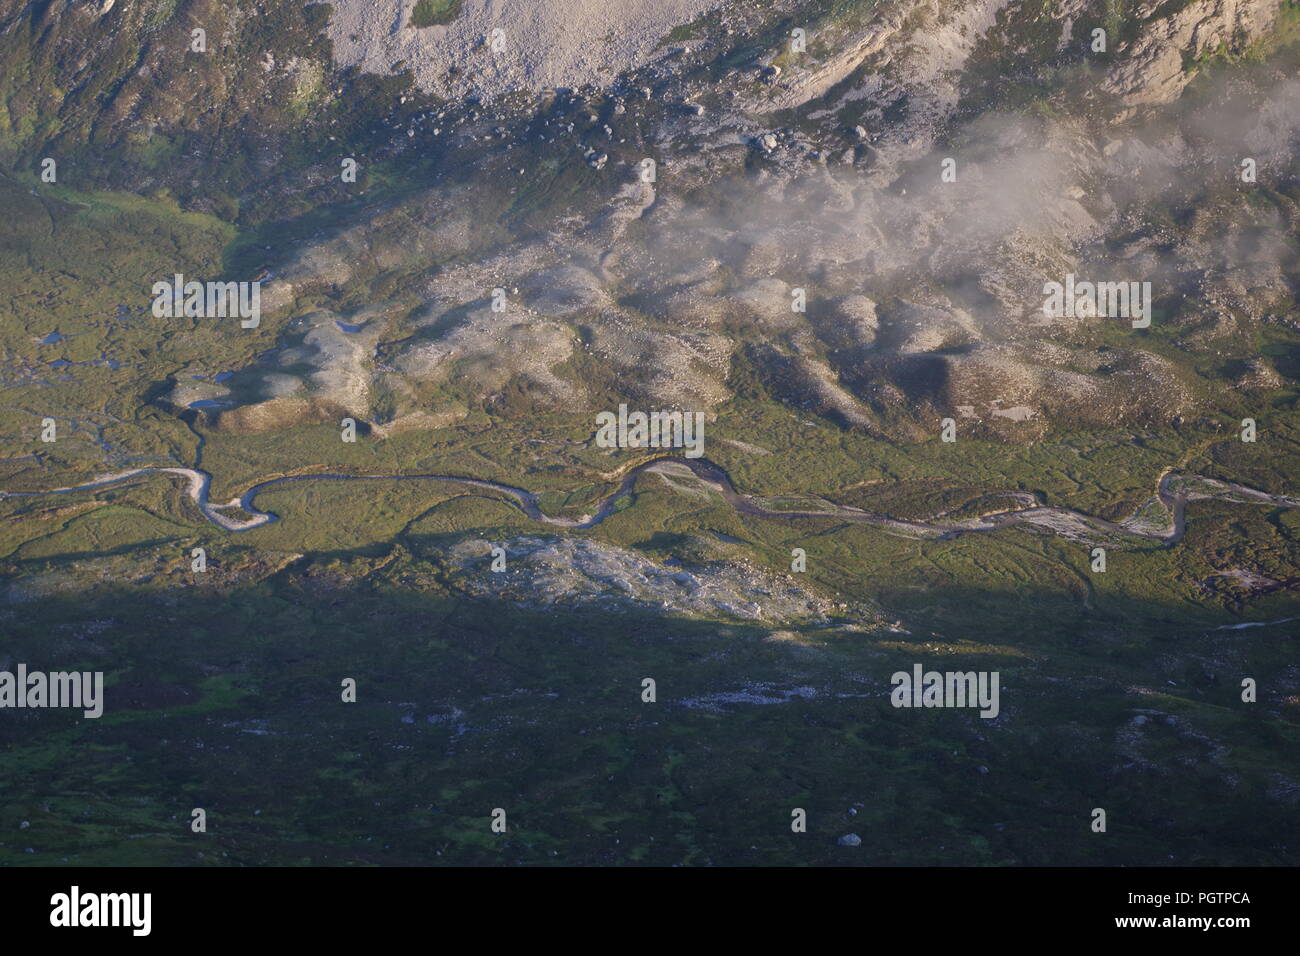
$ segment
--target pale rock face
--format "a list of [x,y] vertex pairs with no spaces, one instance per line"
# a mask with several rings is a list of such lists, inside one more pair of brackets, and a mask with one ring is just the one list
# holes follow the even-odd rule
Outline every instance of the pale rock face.
[[[1195,298],[1205,300],[1206,326],[1192,336],[1221,339],[1242,323],[1214,303],[1281,302],[1288,290],[1286,231],[1246,210],[1230,230],[1218,209],[1180,234],[1175,247],[1149,230],[1116,239],[1177,191],[1198,188],[1223,159],[1247,148],[1267,176],[1292,163],[1300,85],[1292,81],[1255,95],[1248,111],[1172,103],[1190,77],[1183,59],[1258,38],[1277,18],[1272,0],[1198,0],[1141,28],[1135,41],[1111,50],[1093,77],[1131,108],[1147,103],[1139,122],[1116,124],[1113,116],[989,113],[961,118],[955,94],[985,39],[995,46],[1015,41],[1018,27],[1004,0],[907,0],[819,40],[818,52],[738,87],[732,105],[706,114],[722,128],[686,123],[704,143],[678,143],[671,119],[652,149],[664,165],[656,186],[638,181],[636,159],[612,154],[582,213],[559,219],[547,234],[520,235],[477,213],[486,184],[443,186],[304,247],[263,290],[264,314],[332,288],[353,288],[383,269],[410,272],[401,315],[379,317],[364,335],[340,335],[326,325],[280,345],[281,370],[306,362],[316,371],[292,370],[312,401],[366,410],[373,394],[414,426],[522,391],[536,407],[585,412],[587,396],[615,393],[648,407],[713,408],[730,399],[733,363],[758,360],[774,395],[796,407],[818,408],[868,431],[906,407],[918,417],[960,405],[1003,428],[1068,417],[1100,422],[1184,411],[1195,403],[1177,368],[1135,348],[1099,359],[1077,337],[1105,319],[1045,317],[1043,288],[1070,273],[1095,281],[1152,279],[1157,300],[1180,275],[1201,274]],[[476,16],[506,16],[505,5],[467,0],[461,24],[417,30],[405,26],[411,4],[340,1],[332,31],[347,21],[381,72],[403,58],[419,72],[460,42],[465,89],[502,79],[470,25]],[[844,121],[824,151],[854,143],[850,165],[795,164],[799,134],[773,124],[765,109],[796,100],[813,116],[835,117],[845,105],[872,103],[860,132]],[[531,42],[550,36],[552,13],[588,12],[634,26],[649,6],[671,17],[713,3],[637,4],[627,10],[596,0],[539,4],[511,13]],[[1055,12],[1066,47],[1086,47],[1092,7],[1069,0]],[[537,70],[565,69],[573,50],[562,43]],[[432,408],[420,397],[442,384],[458,397]],[[509,312],[493,313],[487,304],[495,287],[509,290]],[[956,180],[941,181],[937,171],[943,157],[955,160]],[[386,9],[388,23],[373,36],[361,29]],[[791,309],[794,288],[806,289],[807,312]],[[298,394],[268,385],[257,400]],[[882,112],[897,96],[908,105],[897,117]],[[1151,18],[1160,7],[1150,2],[1134,16]]]
[[[1221,45],[1238,51],[1261,37],[1275,25],[1280,7],[1274,0],[1197,0],[1170,16],[1147,24],[1124,57],[1101,85],[1104,90],[1120,96],[1129,108],[1170,102],[1180,94],[1194,74],[1183,69],[1184,57],[1195,57],[1214,52]],[[1149,0],[1138,13],[1146,18],[1160,6]]]
[[875,341],[880,325],[877,313],[876,303],[865,295],[851,294],[838,299],[825,315],[816,315],[813,320],[820,338],[832,349],[847,349],[872,345]]
[[[548,88],[606,84],[618,74],[651,60],[657,44],[675,27],[690,22],[719,5],[723,0],[656,0],[652,3],[629,3],[624,0],[534,0],[506,4],[491,0],[465,0],[460,14],[449,24],[415,29],[409,22],[416,0],[334,0],[329,32],[338,66],[356,66],[367,72],[388,73],[396,62],[405,62],[424,91],[458,97],[475,94],[491,98],[520,89],[540,92]],[[495,52],[490,45],[496,29],[505,49]]]
[[758,280],[735,293],[730,297],[741,309],[743,314],[753,322],[766,327],[780,328],[795,324],[798,317],[791,309],[791,297],[788,284],[777,278]]
[[596,276],[587,270],[574,266],[562,266],[542,271],[529,279],[523,289],[528,307],[542,315],[553,316],[566,315],[605,308],[610,305],[610,300]]
[[263,377],[263,385],[266,397],[272,399],[289,397],[305,390],[305,383],[299,377],[280,373],[270,373]]
[[511,599],[528,604],[559,605],[601,605],[609,607],[654,607],[669,614],[775,623],[822,621],[837,610],[830,601],[785,577],[725,558],[726,551],[701,540],[700,548],[717,550],[719,559],[688,567],[667,567],[633,551],[588,538],[525,536],[502,542],[508,560],[505,572],[490,571],[490,544],[479,539],[465,539],[452,546],[449,555],[456,585],[473,594]]

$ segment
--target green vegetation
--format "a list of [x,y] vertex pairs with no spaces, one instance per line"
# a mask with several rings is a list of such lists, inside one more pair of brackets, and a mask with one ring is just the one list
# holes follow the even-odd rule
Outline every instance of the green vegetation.
[[1212,75],[1220,75],[1229,68],[1247,65],[1259,66],[1268,61],[1294,64],[1300,60],[1300,2],[1296,0],[1281,0],[1277,23],[1274,29],[1270,34],[1243,50],[1234,51],[1222,44],[1212,50],[1208,50],[1184,65]]
[[[417,501],[407,493],[372,495],[372,507],[418,518],[393,544],[377,549],[336,538],[335,550],[283,563],[245,537],[211,537],[212,571],[191,574],[182,546],[147,547],[122,556],[34,557],[5,626],[14,659],[52,663],[50,640],[73,644],[57,664],[113,671],[106,718],[94,722],[55,712],[33,712],[0,728],[0,769],[8,783],[0,830],[23,834],[0,845],[4,863],[169,864],[520,862],[999,864],[1287,863],[1289,809],[1265,796],[1300,740],[1300,712],[1273,690],[1291,657],[1276,627],[1219,634],[1176,592],[1197,551],[1245,520],[1250,539],[1267,546],[1268,512],[1212,505],[1191,526],[1206,538],[1166,551],[1115,555],[1108,574],[1088,576],[1085,552],[1053,539],[1018,533],[924,544],[865,529],[738,520],[717,508],[682,512],[680,499],[647,480],[629,511],[609,522],[611,538],[645,541],[659,525],[681,535],[708,525],[755,543],[730,546],[750,555],[806,546],[815,578],[880,598],[909,623],[910,635],[814,629],[777,643],[761,625],[664,619],[644,613],[538,611],[468,600],[446,586],[441,558],[450,528],[510,529],[510,509],[478,499]],[[945,669],[992,668],[1002,673],[1004,717],[988,723],[967,712],[900,712],[887,704],[888,675],[917,661]],[[818,695],[781,704],[707,705],[713,695],[759,686],[815,688]],[[322,518],[357,506],[323,484],[323,498],[285,502],[284,534],[309,510]],[[1086,808],[1107,805],[1124,840],[1090,840]],[[213,829],[200,847],[188,836],[188,809],[205,805]],[[1264,691],[1259,706],[1239,702],[1237,674],[1256,675]],[[488,840],[488,811],[508,807],[512,837]],[[805,841],[788,834],[789,806],[806,806],[812,825]],[[659,675],[660,701],[652,715],[638,697],[643,674]],[[869,851],[846,861],[833,840],[852,829]],[[339,703],[342,677],[358,680],[358,704]],[[1260,609],[1295,612],[1294,599]]]
[[[1292,864],[1299,725],[1293,625],[1215,630],[1299,615],[1300,511],[1218,499],[1190,504],[1185,538],[1171,546],[1107,531],[1108,570],[1091,571],[1091,543],[1027,525],[940,540],[825,516],[752,517],[688,479],[646,472],[597,528],[565,531],[533,522],[501,492],[427,480],[295,481],[264,488],[254,503],[280,520],[237,535],[204,520],[180,475],[150,473],[88,492],[0,498],[0,618],[6,659],[54,669],[104,669],[110,686],[105,718],[35,710],[0,722],[0,864],[513,863]],[[520,238],[558,243],[557,221],[591,221],[608,198],[609,173],[520,144],[507,187],[473,164],[499,145],[467,146],[452,170],[431,135],[403,155],[408,121],[445,105],[412,90],[410,78],[331,74],[321,5],[267,0],[263,17],[237,17],[238,3],[118,5],[125,25],[91,44],[81,16],[50,21],[39,3],[19,13],[11,36],[55,37],[0,49],[0,207],[0,483],[5,491],[43,491],[143,467],[199,467],[212,474],[211,501],[223,503],[282,475],[459,475],[535,491],[547,515],[590,515],[645,455],[592,447],[590,411],[536,400],[529,382],[506,381],[487,402],[459,384],[374,380],[371,430],[341,443],[334,407],[255,432],[165,401],[176,387],[265,370],[313,310],[391,309],[391,334],[432,342],[466,319],[462,309],[422,325],[428,276],[489,259]],[[705,449],[742,490],[789,511],[834,503],[906,519],[971,519],[1030,499],[1118,522],[1135,512],[1152,528],[1172,519],[1154,494],[1163,473],[1198,474],[1292,495],[1300,452],[1300,345],[1290,293],[1278,291],[1214,339],[1195,301],[1162,300],[1151,330],[1087,324],[1053,343],[1076,354],[1146,350],[1175,369],[1196,410],[1172,425],[1133,414],[1096,426],[1083,416],[963,427],[955,445],[936,440],[932,400],[905,395],[880,418],[909,440],[844,428],[783,396],[751,345],[768,333],[736,323],[727,399],[711,409]],[[694,619],[620,602],[614,588],[586,606],[469,598],[451,552],[457,544],[563,533],[679,568],[719,562],[786,576],[795,547],[809,558],[798,585],[856,610],[832,621],[785,625],[724,614]],[[1001,11],[997,29],[973,43],[960,108],[1065,116],[1088,70],[1080,48],[1057,52],[1062,29],[1049,0]],[[292,305],[247,331],[232,321],[154,318],[151,285],[172,275],[242,279],[320,251],[319,238],[352,230],[348,278],[298,288]],[[1155,210],[1133,239],[1240,222],[1285,238],[1279,273],[1294,264],[1295,183],[1276,182],[1242,194],[1230,183]],[[943,669],[998,669],[1004,682],[1003,717],[986,722],[968,712],[899,712],[888,705],[889,675],[918,661]],[[793,26],[808,26],[815,58],[876,14],[876,0],[801,3],[709,64],[716,73],[782,49]],[[1248,51],[1204,56],[1190,100],[1219,72],[1292,63],[1300,15],[1289,1],[1276,36]],[[588,137],[619,164],[639,161],[663,98],[628,97],[617,137],[592,120]],[[434,197],[472,182],[473,235],[448,252]],[[581,349],[559,372],[612,406],[626,382]],[[165,58],[200,14],[239,51]],[[1111,53],[1141,27],[1126,0],[1093,5],[1112,32]],[[411,26],[451,22],[461,0],[420,0]],[[412,407],[442,415],[440,428],[379,428]],[[65,83],[59,43],[88,56],[79,86]],[[661,210],[682,199],[712,213],[726,196],[676,195],[666,175]],[[354,192],[337,182],[338,156],[367,156]],[[669,34],[673,43],[717,32],[717,11]],[[1094,839],[1085,813],[1106,805],[1115,839]],[[188,811],[206,806],[212,829],[200,846],[188,832]],[[495,839],[486,822],[493,806],[509,808],[510,838]],[[1258,359],[1281,385],[1237,387]],[[31,175],[47,151],[60,160],[57,186]],[[810,811],[807,839],[788,832],[791,806]],[[850,861],[833,841],[851,829],[865,841]],[[833,120],[850,128],[869,104],[857,98]],[[665,326],[613,293],[627,320]],[[579,109],[571,103],[550,115],[549,138]],[[653,709],[638,697],[644,675],[660,682]],[[1259,681],[1259,703],[1240,701],[1243,675]],[[342,678],[358,680],[358,703],[339,701]],[[1259,441],[1238,440],[1242,418],[1258,420]],[[205,549],[209,571],[191,571],[192,549]],[[58,442],[37,437],[53,416]]]
[[412,11],[410,20],[411,26],[420,28],[450,23],[459,15],[463,4],[463,0],[418,0]]

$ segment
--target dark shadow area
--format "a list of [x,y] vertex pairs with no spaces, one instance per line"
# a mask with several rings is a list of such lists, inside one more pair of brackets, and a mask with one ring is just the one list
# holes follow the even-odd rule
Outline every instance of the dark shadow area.
[[[765,623],[677,620],[644,609],[531,607],[462,597],[448,588],[438,567],[398,550],[375,576],[361,554],[304,562],[246,584],[131,588],[108,580],[81,594],[52,590],[8,604],[0,669],[103,670],[107,679],[105,715],[96,721],[66,710],[0,711],[1,862],[12,864],[746,864],[1294,864],[1298,726],[1284,632],[1259,629],[1208,635],[1182,626],[1157,627],[1161,609],[1133,606],[1125,622],[1099,622],[1047,595],[949,594],[945,600],[965,608],[964,625],[945,634],[811,630],[778,639]],[[891,707],[890,676],[915,664],[938,670],[997,670],[1001,681],[999,717],[985,721],[975,709],[922,710]],[[1259,681],[1260,703],[1238,702],[1242,673]],[[1108,834],[1090,832],[1090,812],[1100,805],[1109,813]],[[794,807],[808,810],[808,833],[789,830]],[[207,833],[190,832],[195,807],[207,811]],[[494,808],[507,811],[506,834],[489,829]],[[863,838],[858,849],[835,845],[848,832]],[[348,678],[356,681],[356,703],[340,699]],[[642,701],[645,678],[655,680],[655,702]]]

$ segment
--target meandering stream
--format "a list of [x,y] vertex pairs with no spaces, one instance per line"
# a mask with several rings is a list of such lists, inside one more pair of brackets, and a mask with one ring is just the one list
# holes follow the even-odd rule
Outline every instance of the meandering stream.
[[[253,502],[260,492],[275,485],[312,481],[424,481],[450,484],[503,494],[532,520],[557,527],[579,529],[593,528],[614,512],[622,499],[631,494],[640,474],[656,472],[670,482],[676,479],[692,480],[718,493],[738,513],[767,518],[825,518],[874,525],[903,534],[940,539],[994,530],[1020,523],[1036,524],[1071,538],[1099,531],[1130,535],[1171,544],[1182,538],[1186,526],[1185,505],[1192,500],[1218,498],[1288,508],[1300,507],[1300,500],[1270,494],[1205,476],[1165,473],[1159,480],[1155,495],[1171,519],[1159,529],[1143,523],[1139,517],[1151,499],[1124,521],[1114,522],[1065,508],[1044,505],[1023,491],[991,496],[1017,499],[1023,506],[956,521],[903,519],[817,499],[818,509],[790,510],[770,508],[762,497],[738,493],[725,469],[709,460],[664,456],[632,467],[615,490],[600,503],[594,513],[577,518],[553,517],[541,511],[537,494],[499,482],[460,476],[429,474],[405,475],[353,475],[322,473],[279,477],[256,483],[238,497],[222,505],[209,502],[211,474],[193,467],[146,467],[105,476],[77,486],[30,492],[0,492],[0,497],[30,497],[91,491],[141,476],[158,473],[179,475],[187,478],[189,495],[206,519],[230,532],[244,532],[279,520],[275,513],[259,510]],[[225,514],[237,508],[249,517]]]

